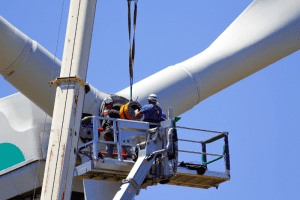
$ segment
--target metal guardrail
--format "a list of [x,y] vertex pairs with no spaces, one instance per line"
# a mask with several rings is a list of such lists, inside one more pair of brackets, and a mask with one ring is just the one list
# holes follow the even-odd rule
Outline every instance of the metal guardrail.
[[[176,128],[186,129],[191,130],[202,131],[206,132],[219,133],[219,134],[212,137],[203,141],[196,141],[192,140],[178,139],[178,141],[190,142],[194,143],[198,143],[202,144],[202,152],[189,151],[183,150],[177,150],[180,152],[191,153],[198,154],[202,154],[202,164],[209,164],[218,160],[222,158],[224,158],[225,162],[225,170],[228,175],[229,175],[230,171],[230,163],[229,154],[228,135],[230,133],[226,132],[212,131],[208,130],[191,128],[176,126]],[[224,142],[225,144],[223,148],[223,155],[208,153],[206,151],[206,144],[211,143],[220,139],[223,138],[224,138]],[[219,157],[215,159],[210,161],[207,161],[207,155],[216,156],[218,156]]]
[[[82,145],[78,147],[79,152],[82,149],[87,147],[88,146],[93,145],[93,152],[92,157],[94,160],[98,160],[99,159],[98,154],[98,149],[97,145],[98,143],[109,144],[113,144],[117,146],[118,158],[119,162],[123,160],[122,155],[122,142],[119,141],[120,137],[118,137],[119,131],[122,131],[124,129],[120,128],[120,130],[117,127],[117,121],[122,119],[111,118],[94,116],[89,116],[82,119],[81,123],[91,120],[93,125],[93,140]],[[112,141],[99,140],[98,131],[98,124],[99,120],[106,120],[113,121],[113,127],[114,139],[113,143]],[[144,122],[150,125],[154,125],[159,126],[160,124],[158,123]],[[131,146],[129,143],[128,146]],[[149,129],[148,127],[147,131]],[[129,121],[132,122],[134,121]]]
[[[118,137],[119,131],[123,131],[122,130],[119,126],[120,130],[117,127],[117,121],[120,119],[102,117],[90,116],[82,119],[82,123],[88,120],[91,120],[93,124],[93,132],[97,134],[93,134],[93,140],[78,147],[78,151],[88,146],[93,145],[93,152],[92,157],[95,161],[99,159],[98,154],[98,149],[97,145],[98,143],[109,144],[113,144],[117,146],[118,158],[119,162],[123,160],[122,155],[122,142],[118,141]],[[178,128],[191,130],[202,131],[207,132],[218,133],[218,135],[216,135],[206,140],[202,141],[187,140],[181,139],[177,139],[180,141],[197,143],[201,143],[202,145],[202,152],[189,151],[183,150],[177,150],[180,152],[199,154],[202,154],[202,164],[209,164],[222,158],[225,158],[225,169],[227,174],[229,174],[230,168],[229,150],[228,139],[228,132],[224,132],[214,131],[202,129],[189,128],[177,126],[175,127]],[[113,121],[113,127],[114,139],[113,143],[112,141],[99,140],[98,133],[98,121],[100,120],[106,120]],[[211,143],[224,137],[224,141],[225,143],[223,151],[223,155],[208,153],[206,151],[206,144]],[[219,156],[219,157],[211,161],[207,161],[207,155],[215,156]],[[147,122],[149,125],[160,125],[156,123],[151,123]]]
[[197,152],[192,151],[178,150],[180,152],[192,153],[205,155],[218,156],[225,157],[225,155],[213,154],[209,153]]
[[176,128],[186,129],[191,130],[201,131],[206,132],[219,133],[224,133],[219,131],[214,131],[202,129],[188,128],[186,127],[176,126]]

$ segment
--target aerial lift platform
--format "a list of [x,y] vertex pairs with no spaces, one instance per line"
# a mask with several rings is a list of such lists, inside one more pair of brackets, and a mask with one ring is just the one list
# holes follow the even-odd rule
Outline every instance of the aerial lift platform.
[[[219,134],[213,137],[203,141],[195,141],[180,139],[177,138],[177,130],[173,119],[166,120],[158,124],[139,121],[90,116],[82,119],[81,135],[90,135],[91,140],[82,145],[78,146],[76,153],[82,157],[82,164],[76,166],[74,172],[74,177],[84,179],[98,180],[118,182],[122,183],[120,190],[117,193],[114,200],[122,199],[131,199],[136,195],[138,195],[140,190],[152,185],[165,184],[190,187],[207,189],[213,187],[217,187],[224,182],[230,180],[230,165],[228,141],[228,132],[218,132]],[[113,121],[114,131],[114,141],[107,141],[98,139],[101,133],[97,134],[100,129],[98,125],[100,120],[109,120]],[[202,154],[202,164],[185,163],[185,162],[178,163],[178,152],[185,152],[189,153]],[[206,144],[213,142],[224,137],[223,155],[212,154],[206,152]],[[178,149],[178,140],[187,142],[202,143],[202,152],[187,151]],[[115,159],[103,157],[100,147],[101,144],[114,144],[116,147]],[[207,169],[207,165],[222,158],[225,160],[225,172],[211,171]],[[136,147],[138,153],[138,157],[137,161],[130,160],[127,155],[122,152],[122,146],[127,146]],[[206,155],[217,156],[219,157],[207,163]],[[155,125],[157,128],[150,128],[150,125]]]

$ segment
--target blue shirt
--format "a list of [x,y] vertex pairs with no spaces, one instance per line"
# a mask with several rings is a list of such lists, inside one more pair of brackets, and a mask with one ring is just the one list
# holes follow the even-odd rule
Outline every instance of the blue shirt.
[[[148,121],[149,119],[156,120],[157,120],[158,122],[159,118],[156,111],[155,110],[154,105],[152,104],[147,104],[142,107],[142,108],[139,112],[143,114],[144,114],[144,122],[146,118]],[[162,121],[166,120],[166,116],[165,114],[159,106],[158,105],[158,109],[161,117],[161,121]],[[151,118],[148,117],[152,114],[153,111],[153,114]]]

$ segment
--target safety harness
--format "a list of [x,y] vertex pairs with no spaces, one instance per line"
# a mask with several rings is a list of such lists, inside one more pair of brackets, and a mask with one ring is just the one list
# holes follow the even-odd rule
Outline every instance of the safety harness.
[[[103,136],[106,141],[112,141],[114,140],[112,131],[114,131],[110,128],[113,126],[112,121],[107,120],[103,120],[102,122],[102,126],[105,130]],[[105,108],[103,112],[103,117],[110,118],[112,118],[109,115],[109,111],[112,109],[106,108]],[[108,126],[110,127],[107,127]]]

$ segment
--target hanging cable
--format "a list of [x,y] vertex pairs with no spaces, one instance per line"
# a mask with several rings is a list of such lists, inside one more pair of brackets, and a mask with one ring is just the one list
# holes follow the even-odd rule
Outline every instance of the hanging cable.
[[[128,6],[128,20],[129,38],[129,66],[130,84],[130,103],[132,100],[132,94],[133,76],[133,70],[135,51],[135,30],[136,26],[137,10],[137,4],[138,0],[127,0]],[[132,47],[131,49],[131,46],[131,1],[135,1],[134,8],[134,17],[133,24],[134,22],[133,29]]]

